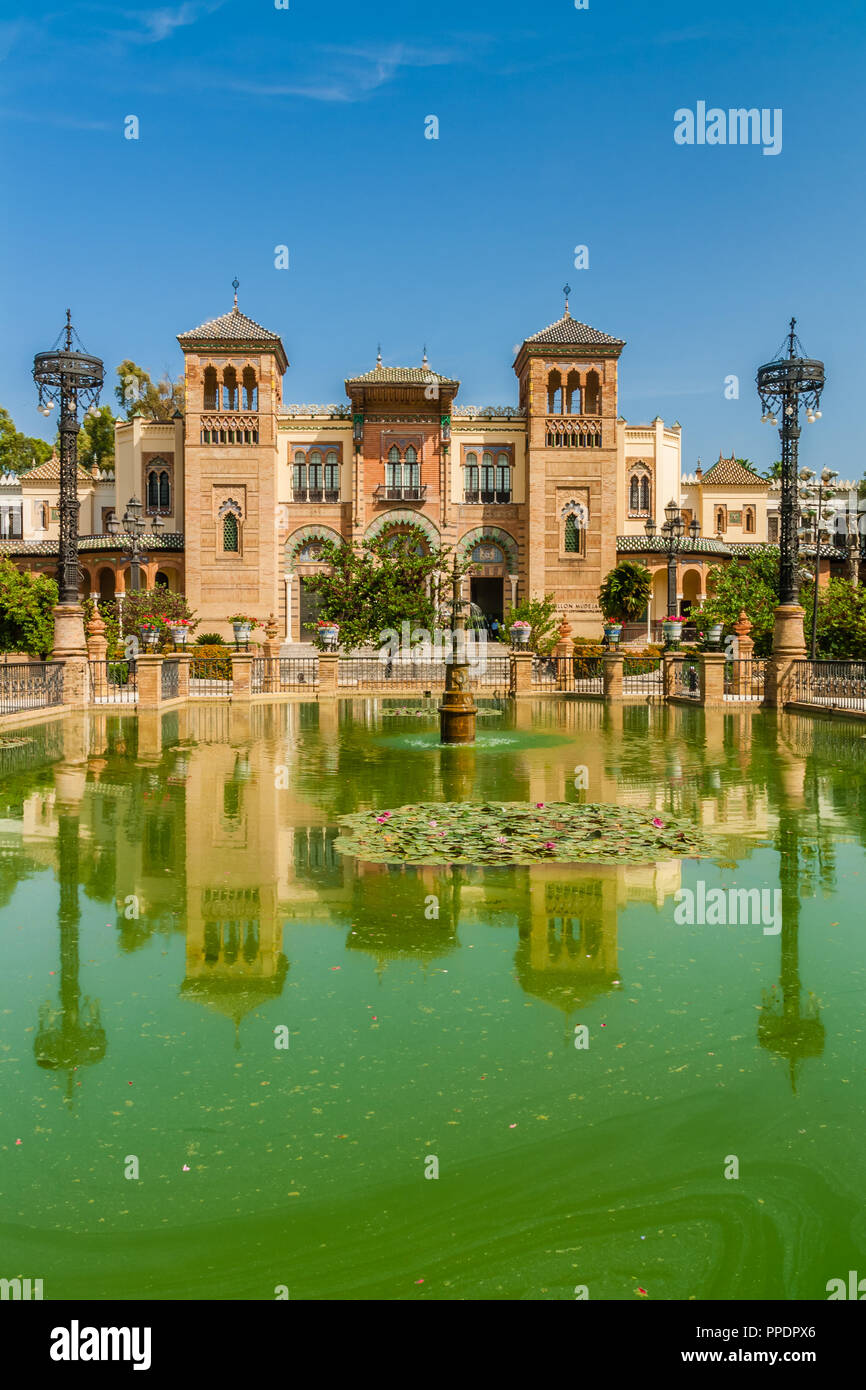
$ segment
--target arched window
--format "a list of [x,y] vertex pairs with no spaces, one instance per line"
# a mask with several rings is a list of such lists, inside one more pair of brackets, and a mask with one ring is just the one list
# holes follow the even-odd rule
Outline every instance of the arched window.
[[717,532],[725,533],[726,529],[726,511],[724,507],[720,506],[715,509],[715,528]]
[[496,502],[507,503],[511,498],[511,470],[509,454],[499,453],[496,460]]
[[302,450],[297,450],[294,455],[293,472],[293,492],[295,500],[305,500],[306,488],[306,455]]
[[158,571],[155,577],[154,585],[155,589],[161,587],[167,590],[171,589],[168,575],[162,571]]
[[170,487],[169,476],[166,471],[161,471],[159,475],[159,507],[163,510],[170,510]]
[[147,479],[147,504],[148,510],[158,510],[159,506],[159,479],[157,471],[153,470],[149,472]]
[[230,512],[223,517],[223,550],[228,553],[237,553],[239,549],[239,531],[238,520],[234,513]]
[[633,476],[630,483],[629,507],[631,511],[638,511],[640,504],[640,487],[638,478]]
[[243,410],[258,411],[258,389],[254,370],[250,367],[245,367],[242,376]]
[[562,510],[561,515],[563,523],[562,540],[563,551],[567,554],[585,557],[586,549],[587,513],[584,505],[575,501],[570,501]]
[[747,533],[754,533],[756,528],[755,521],[755,513],[753,508],[749,507],[744,510],[744,531]]
[[649,512],[650,504],[650,486],[648,477],[644,477],[641,481],[640,488],[640,507],[642,511]]
[[587,376],[585,390],[585,414],[590,415],[599,415],[601,411],[601,402],[600,379],[596,371],[590,371]]
[[565,519],[564,542],[564,547],[567,552],[577,554],[581,554],[581,532],[574,515],[570,515]]
[[216,369],[211,365],[204,370],[204,397],[203,404],[205,410],[218,410],[218,386]]
[[308,484],[310,500],[321,500],[322,480],[322,464],[323,460],[321,450],[312,450],[308,458]]
[[557,370],[553,370],[548,377],[548,414],[561,414],[563,410],[563,390],[561,373]]
[[237,376],[234,367],[229,366],[224,369],[223,378],[223,396],[222,409],[230,411],[238,410],[238,393]]
[[481,502],[490,502],[494,501],[495,483],[493,453],[485,451],[482,456],[481,479]]
[[465,457],[465,501],[478,502],[479,483],[478,455],[474,452],[468,452]]
[[403,478],[404,486],[415,489],[420,485],[420,468],[417,451],[411,444],[406,448],[404,456],[404,474]]
[[389,489],[399,489],[402,485],[402,469],[400,451],[396,446],[392,446],[389,451],[386,466],[386,484]]
[[338,455],[335,450],[331,450],[326,454],[324,476],[324,487],[326,500],[339,500],[340,484]]

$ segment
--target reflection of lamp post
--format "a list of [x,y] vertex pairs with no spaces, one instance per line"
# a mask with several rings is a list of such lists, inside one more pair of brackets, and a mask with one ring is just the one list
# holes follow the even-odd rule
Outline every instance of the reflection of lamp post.
[[[141,541],[149,523],[141,516],[142,504],[136,497],[131,497],[121,522],[112,510],[105,522],[110,535],[119,539],[119,548],[128,551],[130,555],[130,591],[135,592],[141,591],[140,568],[142,563],[147,563],[149,557],[141,552]],[[164,525],[162,519],[157,515],[152,518],[151,524],[153,533],[157,535]],[[121,533],[121,523],[125,529]]]
[[775,613],[773,650],[790,655],[805,655],[802,610],[799,606],[798,487],[798,442],[800,434],[799,411],[802,398],[808,423],[812,423],[821,417],[819,403],[824,384],[824,363],[797,355],[799,342],[795,334],[796,319],[791,318],[786,354],[758,368],[756,382],[763,409],[762,422],[778,425],[780,412],[783,420],[779,432],[782,444],[780,520],[780,601]]
[[818,598],[820,567],[820,549],[822,530],[822,522],[830,519],[833,515],[832,509],[825,507],[824,503],[833,490],[832,483],[838,475],[836,471],[826,468],[822,472],[817,483],[813,483],[814,473],[809,469],[800,470],[800,479],[803,484],[801,491],[805,505],[800,512],[804,524],[802,530],[805,539],[809,522],[814,522],[815,542],[814,589],[813,596],[810,659],[815,662],[817,655],[817,632]]
[[[71,311],[67,310],[66,326],[51,351],[35,354],[33,376],[38,388],[40,413],[47,417],[59,404],[60,462],[60,487],[59,502],[60,524],[58,573],[59,602],[55,614],[55,652],[85,652],[85,643],[82,611],[79,601],[78,521],[79,507],[77,492],[78,469],[77,442],[79,427],[77,412],[80,404],[91,417],[98,414],[97,402],[103,382],[103,363],[99,358],[74,350]],[[64,346],[58,345],[64,335]]]
[[[694,517],[687,525],[684,515],[673,498],[665,508],[665,521],[662,525],[660,533],[667,556],[667,586],[668,590],[667,603],[668,616],[675,616],[678,612],[677,555],[683,548],[686,529],[692,542],[698,539],[700,532],[700,522]],[[652,539],[656,533],[656,524],[653,518],[648,518],[645,524],[646,535]]]

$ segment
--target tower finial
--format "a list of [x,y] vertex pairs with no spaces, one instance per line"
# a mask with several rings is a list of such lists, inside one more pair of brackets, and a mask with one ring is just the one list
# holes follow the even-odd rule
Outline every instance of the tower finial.
[[71,309],[68,308],[66,312],[66,319],[67,319],[65,332],[66,334],[66,350],[70,351],[72,347],[72,336]]
[[381,342],[377,346],[377,367],[381,367],[382,365]]
[[238,305],[238,300],[237,291],[239,287],[239,281],[237,276],[233,279],[232,284],[234,291],[234,308],[237,309]]
[[426,345],[425,343],[423,348],[422,367],[428,367],[428,362]]
[[563,292],[565,296],[565,316],[570,316],[569,307],[569,300],[568,298],[571,292],[571,287],[567,282],[563,287]]

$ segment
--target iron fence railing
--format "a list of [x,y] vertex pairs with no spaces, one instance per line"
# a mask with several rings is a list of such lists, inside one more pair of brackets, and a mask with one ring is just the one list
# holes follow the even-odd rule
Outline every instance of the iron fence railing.
[[532,684],[541,688],[587,694],[601,694],[603,690],[603,658],[599,655],[584,656],[575,654],[571,656],[536,657],[532,665]]
[[663,672],[661,659],[652,657],[644,658],[625,655],[623,663],[623,694],[641,694],[639,695],[663,694]]
[[161,672],[161,697],[163,701],[179,698],[179,661],[170,659],[164,659]]
[[444,687],[446,666],[444,662],[419,660],[381,659],[377,657],[345,657],[338,661],[338,686],[343,687],[356,687],[402,689],[423,689],[440,690]]
[[253,658],[252,667],[252,693],[277,693],[288,690],[314,688],[318,685],[318,661],[316,657],[292,658]]
[[695,661],[686,659],[674,664],[673,693],[679,696],[684,696],[700,700],[700,664]]
[[784,694],[785,702],[809,703],[825,707],[866,710],[866,662],[802,661],[794,662]]
[[189,690],[190,696],[209,697],[230,697],[233,689],[232,667],[230,656],[204,657],[198,656],[193,653],[190,665],[190,683]]
[[24,710],[44,708],[62,704],[63,690],[63,669],[61,664],[43,662],[0,664],[0,714],[9,714]]
[[752,702],[762,700],[764,695],[767,664],[767,659],[739,658],[725,663],[724,684],[724,695],[726,699],[737,702]]
[[89,661],[90,699],[94,704],[122,704],[135,703],[137,699],[137,674],[135,661],[119,660]]

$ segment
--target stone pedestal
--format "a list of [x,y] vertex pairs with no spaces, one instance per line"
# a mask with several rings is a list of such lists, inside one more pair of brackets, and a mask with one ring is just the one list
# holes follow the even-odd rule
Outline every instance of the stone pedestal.
[[145,653],[136,658],[136,666],[138,701],[139,710],[160,708],[162,700],[162,671],[163,657],[158,654]]
[[621,700],[623,696],[624,655],[616,653],[603,655],[603,692],[605,700]]
[[754,644],[750,636],[752,625],[745,610],[741,610],[738,620],[734,627],[737,643],[732,685],[734,695],[744,696],[752,694],[752,672],[751,663],[753,656]]
[[700,687],[699,700],[702,705],[712,708],[724,708],[724,680],[726,660],[724,653],[718,652],[703,652],[699,658],[700,668]]
[[263,645],[264,667],[263,692],[268,693],[278,692],[281,686],[280,677],[279,660],[280,644],[277,625],[271,613],[265,626],[265,641]]
[[773,655],[768,663],[765,686],[765,704],[774,707],[784,706],[793,665],[796,661],[806,659],[807,653],[804,631],[804,609],[798,605],[780,605],[774,611]]
[[232,676],[233,683],[231,699],[235,702],[249,701],[252,696],[252,663],[254,658],[250,654],[233,652],[231,656]]
[[678,692],[678,673],[679,667],[685,659],[682,654],[665,651],[662,657],[663,689],[663,694],[665,701]]
[[440,718],[440,742],[447,744],[469,744],[475,742],[477,710],[469,683],[468,664],[453,662],[447,665],[445,689],[438,709]]
[[87,635],[86,644],[88,660],[90,664],[91,692],[94,699],[104,698],[107,692],[107,651],[108,645],[105,635],[105,624],[97,610],[87,626]]
[[63,690],[62,705],[80,709],[86,706],[90,699],[90,683],[89,665],[86,654],[66,657],[62,662],[63,672]]
[[532,693],[532,663],[534,658],[532,651],[513,651],[510,655],[510,692],[511,696],[527,695]]
[[190,691],[190,674],[192,658],[191,654],[179,652],[175,658],[178,666],[178,698],[183,699],[188,699]]
[[318,692],[319,698],[326,697],[335,697],[338,692],[338,683],[339,657],[337,653],[320,653],[318,657]]
[[54,644],[52,652],[53,659],[64,660],[70,657],[86,658],[87,650],[85,638],[83,609],[80,604],[59,604],[53,608],[54,628]]

